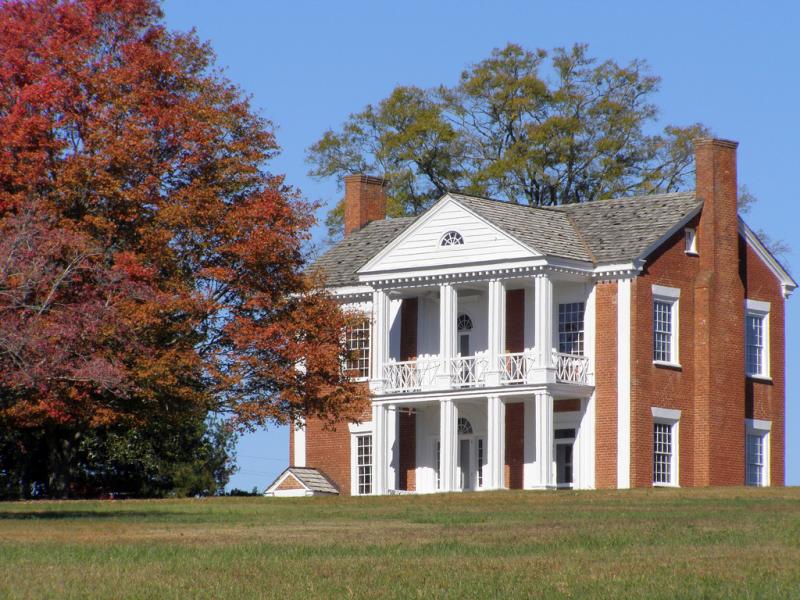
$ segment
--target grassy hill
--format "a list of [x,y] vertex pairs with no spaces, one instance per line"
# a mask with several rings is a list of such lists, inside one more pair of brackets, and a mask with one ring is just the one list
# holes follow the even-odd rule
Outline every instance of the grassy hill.
[[132,598],[359,597],[446,598],[481,597],[610,598],[800,598],[800,488],[777,489],[639,490],[620,492],[506,492],[372,498],[313,498],[295,499],[225,498],[186,500],[0,503],[0,598]]

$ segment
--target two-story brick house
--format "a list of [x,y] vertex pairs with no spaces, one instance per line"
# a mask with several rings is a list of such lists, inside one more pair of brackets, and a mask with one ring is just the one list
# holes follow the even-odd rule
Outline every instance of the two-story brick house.
[[737,215],[736,142],[703,139],[696,144],[696,191],[635,197],[548,208],[536,208],[450,193],[417,218],[387,219],[383,180],[357,175],[346,178],[345,238],[316,262],[344,308],[364,314],[364,325],[348,335],[357,356],[347,368],[372,389],[372,412],[330,431],[311,420],[290,434],[290,467],[269,487],[267,494],[307,494],[332,491],[309,483],[308,473],[320,475],[343,494],[383,494],[399,490],[425,492],[511,488],[620,488],[654,486],[782,485],[784,480],[784,302],[797,284]]

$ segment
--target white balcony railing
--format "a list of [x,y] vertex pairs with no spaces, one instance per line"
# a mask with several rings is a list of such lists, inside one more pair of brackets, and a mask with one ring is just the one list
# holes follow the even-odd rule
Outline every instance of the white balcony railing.
[[[496,369],[491,370],[487,354],[453,358],[446,362],[435,355],[423,355],[415,360],[405,361],[391,361],[384,365],[384,374],[383,393],[430,391],[443,388],[452,389],[486,386],[488,371],[499,372],[499,385],[506,385],[529,383],[534,369],[541,368],[537,363],[535,351],[529,350],[525,352],[500,354]],[[552,350],[550,367],[555,371],[555,380],[562,383],[583,384],[590,384],[589,359],[584,356],[562,353]]]
[[384,367],[384,392],[409,392],[435,388],[436,375],[439,371],[439,357],[422,357],[416,360],[387,363]]
[[556,380],[560,382],[580,384],[589,384],[589,362],[588,357],[576,355],[561,353],[553,351],[552,358],[552,363],[556,373]]
[[508,384],[523,383],[527,381],[529,373],[533,367],[534,363],[534,357],[532,353],[528,352],[521,352],[517,353],[507,353],[499,355],[499,366],[501,383]]
[[476,387],[484,384],[486,379],[486,373],[488,365],[488,360],[486,356],[476,355],[477,356],[457,357],[450,360],[450,378],[452,387]]

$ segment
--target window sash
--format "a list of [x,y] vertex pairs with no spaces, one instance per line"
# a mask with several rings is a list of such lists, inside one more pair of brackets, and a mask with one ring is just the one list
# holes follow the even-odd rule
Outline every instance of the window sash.
[[368,495],[372,493],[372,468],[373,464],[372,455],[372,435],[361,435],[356,437],[357,445],[357,473],[358,495]]
[[654,300],[653,306],[654,308],[654,330],[653,334],[654,348],[654,360],[664,362],[673,362],[673,309],[674,303],[667,302],[662,300]]
[[764,486],[765,461],[764,450],[764,434],[746,434],[746,484],[753,486]]
[[760,315],[747,314],[745,326],[746,365],[747,373],[751,375],[763,375],[765,363],[764,356],[764,317]]
[[346,339],[346,346],[348,350],[348,355],[345,365],[346,372],[349,377],[356,378],[368,378],[370,365],[370,321],[366,319],[347,330]]
[[654,448],[653,479],[653,484],[664,484],[671,485],[673,481],[673,426],[665,423],[654,423]]
[[579,355],[584,355],[584,334],[585,330],[584,326],[585,302],[576,302],[574,303],[565,303],[559,304],[559,319],[558,323],[559,343],[559,352],[568,354]]

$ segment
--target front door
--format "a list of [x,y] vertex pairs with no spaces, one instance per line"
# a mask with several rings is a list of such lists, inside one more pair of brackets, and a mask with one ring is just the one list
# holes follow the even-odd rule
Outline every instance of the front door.
[[471,439],[459,439],[459,460],[460,486],[462,490],[467,490],[471,489],[471,483],[470,479],[471,469]]

